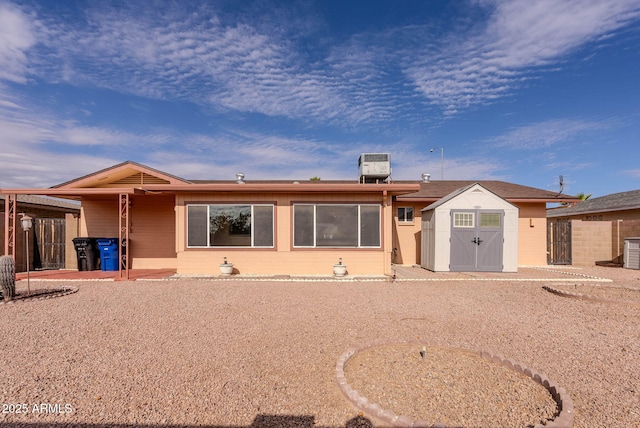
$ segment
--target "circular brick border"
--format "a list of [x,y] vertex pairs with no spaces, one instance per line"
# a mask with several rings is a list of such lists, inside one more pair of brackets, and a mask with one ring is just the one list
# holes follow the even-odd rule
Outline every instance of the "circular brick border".
[[348,384],[344,371],[345,365],[352,356],[361,351],[380,346],[407,345],[435,346],[464,351],[513,370],[528,377],[545,388],[549,392],[556,403],[560,412],[555,419],[544,424],[537,424],[534,428],[572,428],[574,424],[574,404],[566,390],[558,385],[543,374],[535,371],[518,362],[484,350],[470,349],[440,344],[430,344],[418,341],[376,341],[358,348],[351,348],[346,351],[338,358],[336,366],[336,379],[339,387],[345,395],[358,409],[395,427],[422,427],[449,428],[443,424],[432,424],[422,420],[416,420],[404,415],[397,415],[391,410],[382,408],[379,404],[370,402],[367,398],[362,396]]
[[580,293],[561,290],[559,290],[548,285],[546,285],[541,288],[553,294],[563,297],[600,303],[605,303],[622,304],[636,306],[640,306],[640,300],[636,301],[632,300],[620,299],[609,299],[587,294]]
[[35,290],[33,295],[22,298],[12,300],[8,301],[0,300],[0,305],[8,305],[26,302],[45,300],[64,296],[76,293],[79,289],[76,287],[70,286],[66,286],[59,289],[45,289]]

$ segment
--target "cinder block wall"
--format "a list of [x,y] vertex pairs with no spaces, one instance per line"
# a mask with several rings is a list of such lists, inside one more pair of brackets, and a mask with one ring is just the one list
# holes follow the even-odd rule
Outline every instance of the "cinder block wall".
[[624,249],[624,239],[630,237],[640,237],[640,220],[589,221],[575,220],[571,220],[572,224],[572,264],[576,266],[593,266],[598,261],[610,261],[622,264]]
[[593,221],[571,220],[572,248],[572,265],[579,266],[594,266],[596,261],[607,261],[611,260],[612,252],[612,242],[611,237],[612,227],[610,221]]

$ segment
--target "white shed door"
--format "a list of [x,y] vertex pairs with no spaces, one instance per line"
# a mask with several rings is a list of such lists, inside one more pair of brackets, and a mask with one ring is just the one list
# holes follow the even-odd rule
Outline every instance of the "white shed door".
[[494,271],[499,272],[503,270],[503,230],[504,210],[451,210],[451,244],[450,271]]

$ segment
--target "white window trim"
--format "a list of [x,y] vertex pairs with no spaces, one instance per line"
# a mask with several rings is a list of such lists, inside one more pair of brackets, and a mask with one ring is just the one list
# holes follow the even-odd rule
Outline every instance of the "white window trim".
[[[398,206],[397,209],[401,209],[401,208],[405,210],[405,214],[404,219],[401,219],[398,214],[398,223],[403,224],[413,224],[415,220],[415,211],[414,207],[410,206]],[[412,219],[410,220],[406,220],[406,212],[407,208],[412,210]]]
[[[453,227],[460,228],[475,228],[475,214],[471,212],[454,212]],[[459,214],[461,219],[463,215],[470,215],[471,223],[470,225],[465,224],[461,224],[461,225],[456,224],[457,217]]]

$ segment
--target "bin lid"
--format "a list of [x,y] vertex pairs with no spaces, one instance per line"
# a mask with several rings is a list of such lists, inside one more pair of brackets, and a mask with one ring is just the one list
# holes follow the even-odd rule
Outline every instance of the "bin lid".
[[96,239],[99,245],[104,245],[117,244],[118,240],[118,238],[98,238]]

